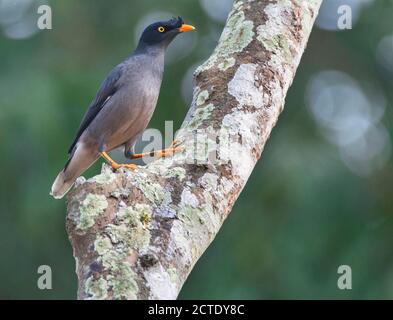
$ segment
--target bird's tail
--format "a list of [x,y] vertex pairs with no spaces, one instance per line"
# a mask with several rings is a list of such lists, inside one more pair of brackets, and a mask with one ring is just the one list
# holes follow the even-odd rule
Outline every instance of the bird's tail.
[[75,182],[78,177],[85,171],[98,159],[99,155],[84,148],[83,145],[79,145],[65,166],[65,168],[59,173],[54,182],[52,186],[50,194],[56,199],[61,199],[71,188]]
[[66,193],[70,190],[74,183],[77,178],[66,181],[65,176],[65,172],[63,169],[58,175],[55,180],[52,186],[50,194],[51,195],[56,199],[60,199],[63,198]]

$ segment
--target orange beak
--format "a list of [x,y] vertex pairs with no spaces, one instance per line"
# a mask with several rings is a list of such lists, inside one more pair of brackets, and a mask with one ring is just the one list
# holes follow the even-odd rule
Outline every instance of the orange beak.
[[179,28],[179,32],[188,32],[196,29],[195,28],[195,27],[191,25],[184,24]]

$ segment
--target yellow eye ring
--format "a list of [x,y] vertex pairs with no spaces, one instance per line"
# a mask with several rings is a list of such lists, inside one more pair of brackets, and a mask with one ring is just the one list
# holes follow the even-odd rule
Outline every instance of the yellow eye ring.
[[163,33],[165,30],[165,28],[161,26],[160,27],[159,26],[157,30],[161,33]]

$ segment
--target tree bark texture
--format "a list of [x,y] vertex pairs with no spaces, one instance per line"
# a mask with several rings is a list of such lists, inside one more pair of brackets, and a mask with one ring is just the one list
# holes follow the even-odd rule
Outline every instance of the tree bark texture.
[[247,0],[235,2],[217,46],[208,60],[194,72],[195,84],[192,105],[175,139],[182,143],[183,151],[172,156],[154,161],[133,171],[121,169],[114,173],[106,164],[100,174],[88,180],[79,179],[75,188],[68,198],[67,229],[74,253],[78,278],[78,299],[175,299],[196,262],[213,240],[246,183],[283,108],[287,91],[292,82],[322,0]]

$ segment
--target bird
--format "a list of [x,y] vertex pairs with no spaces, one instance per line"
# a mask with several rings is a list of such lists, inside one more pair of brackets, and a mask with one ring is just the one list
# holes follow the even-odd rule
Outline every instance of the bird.
[[[140,158],[148,154],[134,154],[134,145],[147,126],[156,107],[164,72],[164,59],[166,50],[169,45],[179,34],[195,30],[194,26],[185,23],[180,16],[166,21],[155,22],[145,28],[134,51],[129,57],[112,69],[102,83],[87,110],[81,122],[75,137],[68,151],[69,158],[64,167],[57,176],[52,186],[50,193],[55,199],[61,199],[71,189],[77,178],[101,157],[111,165],[113,169],[126,168],[132,170],[136,168],[136,164],[120,164],[113,160],[108,153],[117,148],[124,147],[125,158],[132,159]],[[161,156],[178,151],[175,140],[169,148],[154,152],[157,156]]]

